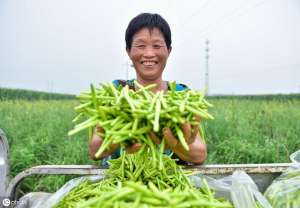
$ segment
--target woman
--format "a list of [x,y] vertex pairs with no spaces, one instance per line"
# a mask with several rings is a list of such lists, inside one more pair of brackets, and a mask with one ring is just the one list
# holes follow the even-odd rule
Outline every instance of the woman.
[[[157,86],[152,90],[155,92],[162,90],[166,92],[169,88],[168,82],[162,79],[162,74],[165,67],[172,48],[171,45],[171,32],[168,24],[159,14],[142,13],[131,20],[127,28],[125,36],[126,44],[126,50],[128,55],[131,60],[136,71],[136,78],[138,82],[144,86],[155,83]],[[207,149],[205,144],[200,136],[198,126],[192,126],[188,123],[182,124],[182,130],[189,146],[189,151],[185,150],[172,133],[169,127],[163,128],[163,134],[169,149],[175,153],[181,160],[195,164],[201,164],[205,161],[207,154]],[[102,143],[102,138],[94,133],[89,146],[89,153],[92,159],[102,159],[111,155],[118,149],[118,145],[112,145],[109,150],[103,153],[99,158],[95,158],[95,154]],[[130,88],[135,90],[137,88],[134,84],[133,80],[115,80],[114,85],[128,85]],[[141,144],[134,144],[131,146],[126,148],[126,151],[130,153],[136,152],[141,146]],[[153,141],[158,144],[160,140],[157,137],[153,131],[150,135]],[[184,90],[188,88],[182,84],[177,84],[176,89],[179,90]],[[94,131],[102,131],[101,127],[97,127]]]

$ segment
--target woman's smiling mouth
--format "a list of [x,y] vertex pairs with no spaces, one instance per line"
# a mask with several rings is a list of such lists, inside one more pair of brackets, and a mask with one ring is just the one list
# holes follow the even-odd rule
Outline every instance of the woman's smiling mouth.
[[146,60],[148,61],[141,61],[141,64],[147,67],[151,67],[158,63],[157,61],[150,61]]

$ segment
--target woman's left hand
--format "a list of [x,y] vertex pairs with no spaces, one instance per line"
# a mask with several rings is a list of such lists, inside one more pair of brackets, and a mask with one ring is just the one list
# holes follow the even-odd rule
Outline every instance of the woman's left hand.
[[[166,148],[170,148],[175,154],[183,160],[189,162],[191,162],[197,164],[201,164],[205,161],[207,154],[206,146],[203,141],[200,135],[199,130],[199,125],[191,125],[191,124],[187,122],[182,124],[181,125],[181,129],[183,133],[184,137],[189,148],[189,151],[185,150],[178,138],[176,138],[169,127],[167,127],[163,128],[163,136],[166,142]],[[152,140],[155,144],[160,144],[160,140],[157,135],[153,132],[152,133],[151,131],[150,136]],[[197,123],[200,123],[201,118],[200,117],[196,117],[196,118]]]

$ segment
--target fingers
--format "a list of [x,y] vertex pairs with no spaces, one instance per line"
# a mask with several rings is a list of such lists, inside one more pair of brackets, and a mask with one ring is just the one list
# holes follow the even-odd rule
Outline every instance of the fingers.
[[158,145],[158,144],[162,143],[161,142],[158,136],[157,136],[152,130],[149,134],[150,137],[153,142]]
[[[101,132],[98,132],[103,130],[102,128],[97,126],[98,127],[95,128],[94,132],[92,139],[89,144],[89,152],[90,158],[94,160],[101,159],[102,159],[112,154],[116,151],[119,146],[118,144],[111,144],[108,150],[104,151],[97,159],[95,155],[103,143],[103,139],[102,138],[99,134]],[[97,128],[99,128],[100,129],[96,129]]]
[[114,144],[112,144],[109,150],[103,152],[100,156],[96,158],[95,154],[96,154],[98,150],[101,146],[103,142],[103,140],[99,137],[95,135],[94,135],[91,142],[90,141],[89,148],[89,152],[90,158],[94,160],[101,159],[110,155],[118,148],[118,145]]
[[195,121],[197,121],[197,125],[191,125],[191,136],[189,140],[188,139],[187,143],[190,144],[194,142],[199,131],[199,124],[201,120],[201,117],[196,115],[194,118],[195,118]]
[[130,154],[133,153],[134,153],[140,150],[142,146],[143,145],[139,143],[135,143],[129,146],[125,147],[125,151]]
[[201,121],[201,117],[197,115],[194,116],[195,120],[195,121],[200,122]]
[[102,137],[105,131],[104,130],[101,126],[97,124],[94,129],[93,134],[98,136],[101,137]]
[[[157,134],[152,131],[149,133],[149,135],[154,144],[159,145],[161,144],[161,140],[157,135]],[[165,146],[165,150],[168,149],[170,149],[169,145],[167,144],[169,143],[165,143],[164,148]]]
[[111,144],[110,148],[102,153],[99,157],[99,159],[102,159],[111,155],[116,151],[119,146],[118,144]]
[[192,130],[191,126],[188,122],[184,122],[186,123],[181,124],[181,128],[186,141],[189,145],[190,144],[192,143],[191,139],[192,140],[191,136],[192,134],[191,130]]
[[91,159],[96,160],[97,158],[96,159],[95,155],[98,149],[101,145],[102,143],[102,139],[97,136],[94,135],[90,143],[89,144],[89,155]]
[[182,124],[181,123],[181,128],[184,136],[187,143],[188,144],[192,144],[194,142],[199,131],[199,127],[198,126],[200,122],[201,121],[201,117],[199,116],[195,116],[194,118],[195,120],[198,124],[196,125],[191,125],[190,123],[186,122]]
[[99,125],[97,124],[94,130],[94,133],[100,132],[98,133],[104,133],[104,129]]
[[119,148],[119,145],[117,144],[111,144],[110,149],[109,148],[110,155],[114,152]]
[[178,143],[178,139],[174,136],[170,128],[169,127],[165,127],[163,130],[163,135],[165,139],[167,144],[171,149],[175,147]]
[[196,137],[199,132],[199,126],[195,125],[191,128],[193,128],[191,137],[193,141],[194,141]]

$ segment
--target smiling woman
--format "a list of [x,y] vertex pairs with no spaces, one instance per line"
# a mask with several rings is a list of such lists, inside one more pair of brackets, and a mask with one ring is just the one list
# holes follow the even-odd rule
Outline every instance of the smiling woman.
[[131,48],[127,48],[128,55],[132,61],[135,69],[136,70],[137,80],[140,84],[146,85],[152,83],[162,84],[162,74],[164,69],[167,62],[168,57],[171,51],[171,48],[168,48],[165,42],[162,34],[159,29],[155,28],[151,29],[147,28],[143,28],[138,32],[134,35],[132,44]]
[[126,50],[130,59],[132,60],[136,73],[137,80],[141,85],[157,84],[157,89],[154,90],[156,91],[162,90],[166,91],[167,87],[166,83],[162,79],[162,74],[167,62],[167,60],[171,51],[171,31],[169,26],[165,19],[163,19],[160,15],[156,14],[142,13],[131,20],[127,28],[125,36],[126,44]]
[[[168,82],[163,80],[162,75],[172,48],[171,45],[171,31],[167,21],[157,14],[142,13],[131,20],[127,28],[125,36],[127,53],[132,62],[136,72],[136,78],[138,83],[144,86],[155,84],[157,86],[151,89],[153,92],[157,92],[161,91],[166,92],[170,89]],[[163,137],[165,139],[170,150],[183,161],[187,162],[191,162],[196,164],[200,164],[204,162],[207,154],[206,147],[200,135],[198,126],[194,126],[187,122],[184,122],[181,127],[189,147],[189,152],[179,143],[177,138],[173,134],[170,128],[168,127],[163,128]],[[102,154],[99,158],[95,158],[95,154],[101,145],[103,140],[97,133],[104,130],[98,126],[95,131],[89,147],[89,152],[92,159],[100,159],[112,156],[112,158],[120,156],[119,152],[118,145],[113,144],[110,149]],[[124,86],[128,85],[130,89],[135,90],[139,87],[134,85],[133,80],[115,80],[113,84]],[[141,144],[136,143],[129,146],[125,149],[127,152],[132,153],[137,151],[141,148]],[[159,142],[162,140],[153,132],[148,133],[155,143]],[[189,90],[184,84],[176,84],[176,91],[185,90]]]

